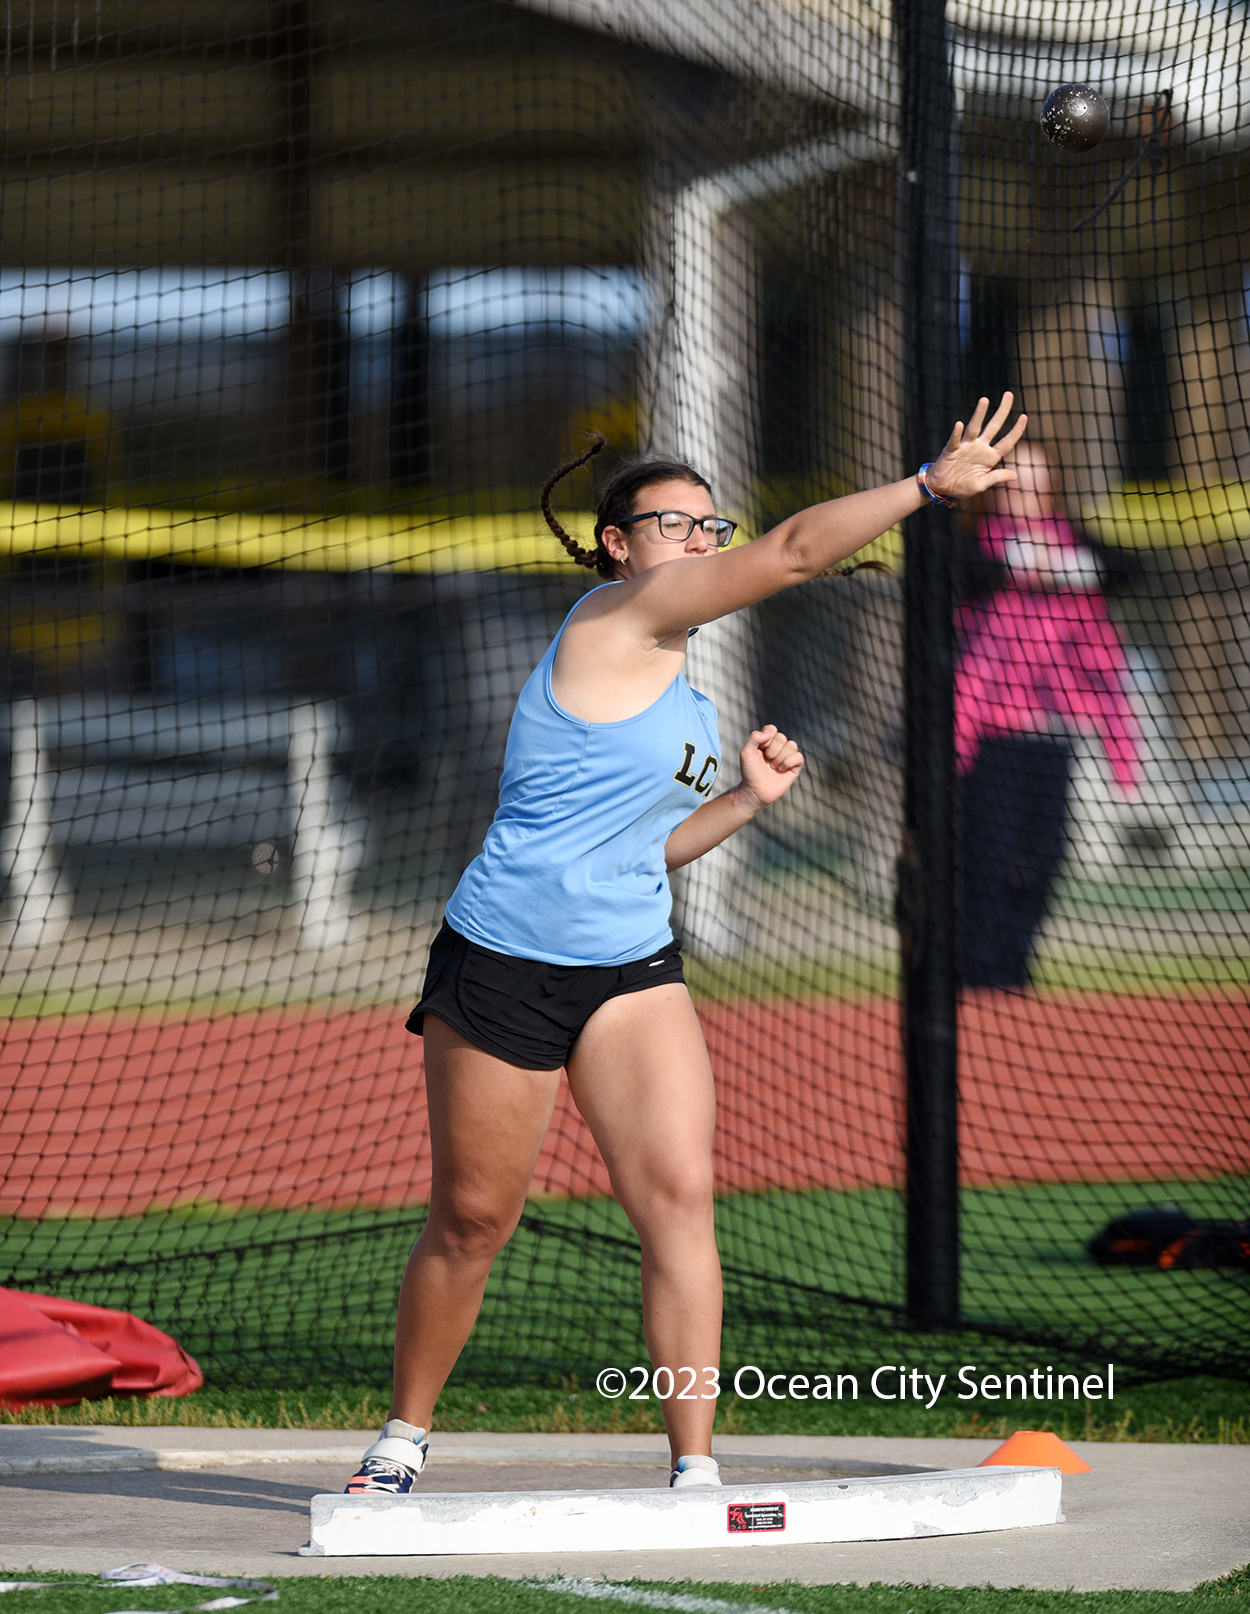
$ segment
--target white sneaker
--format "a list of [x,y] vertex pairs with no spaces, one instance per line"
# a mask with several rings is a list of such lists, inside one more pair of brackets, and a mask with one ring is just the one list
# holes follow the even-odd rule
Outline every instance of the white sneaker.
[[428,1439],[426,1430],[397,1419],[391,1419],[385,1425],[380,1438],[366,1450],[360,1468],[345,1487],[345,1494],[383,1494],[395,1496],[407,1494],[424,1467],[428,1452]]
[[680,1456],[670,1475],[670,1488],[721,1487],[718,1464],[711,1456],[699,1455]]

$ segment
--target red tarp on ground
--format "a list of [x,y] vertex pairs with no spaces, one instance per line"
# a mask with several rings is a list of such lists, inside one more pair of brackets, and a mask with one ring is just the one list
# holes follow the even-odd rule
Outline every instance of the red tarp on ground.
[[110,1394],[181,1396],[201,1387],[204,1378],[196,1362],[169,1336],[132,1314],[65,1299],[0,1288],[0,1404],[12,1407],[27,1405],[66,1405],[86,1398],[97,1399]]
[[[252,1011],[214,1017],[107,1013],[12,1020],[0,1028],[0,1214],[119,1216],[196,1200],[275,1207],[397,1206],[428,1199],[430,1164],[420,1040],[405,1032],[402,1008],[349,1010]],[[1250,1002],[1243,993],[1142,997],[1095,993],[1043,998],[984,992],[961,1011],[961,1180],[972,1186],[1044,1182],[1198,1178],[1243,1171],[1250,1156],[1250,1101],[1246,1081]],[[715,1176],[721,1191],[889,1186],[903,1178],[903,1072],[896,1002],[868,999],[699,1005],[718,1088]],[[534,1176],[535,1194],[608,1193],[607,1173],[565,1086]]]

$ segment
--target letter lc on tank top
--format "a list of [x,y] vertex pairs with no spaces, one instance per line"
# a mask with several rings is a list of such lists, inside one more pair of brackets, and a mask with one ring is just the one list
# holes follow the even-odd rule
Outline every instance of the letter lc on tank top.
[[678,675],[659,699],[638,715],[618,722],[594,723],[572,716],[557,704],[552,688],[552,670],[563,627],[520,693],[509,733],[499,806],[481,852],[465,872],[446,910],[449,924],[472,942],[502,953],[562,965],[613,966],[649,956],[673,940],[669,922],[671,899],[663,847],[675,826],[712,794],[719,766],[719,741],[714,704]]

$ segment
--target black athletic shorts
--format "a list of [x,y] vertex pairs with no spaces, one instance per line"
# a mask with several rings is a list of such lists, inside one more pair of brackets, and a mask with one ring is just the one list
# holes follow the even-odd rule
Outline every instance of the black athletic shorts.
[[650,957],[617,966],[564,966],[505,955],[474,944],[444,923],[431,949],[422,996],[405,1024],[410,1032],[422,1034],[424,1013],[433,1014],[477,1047],[513,1065],[536,1070],[553,1070],[565,1064],[575,1041],[591,1015],[609,999],[662,984],[685,983],[680,949],[676,941]]

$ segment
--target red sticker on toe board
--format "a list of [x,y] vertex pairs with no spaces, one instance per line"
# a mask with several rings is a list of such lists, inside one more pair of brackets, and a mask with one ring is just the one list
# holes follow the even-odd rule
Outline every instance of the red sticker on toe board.
[[786,1503],[729,1504],[727,1508],[727,1528],[730,1533],[785,1530]]

